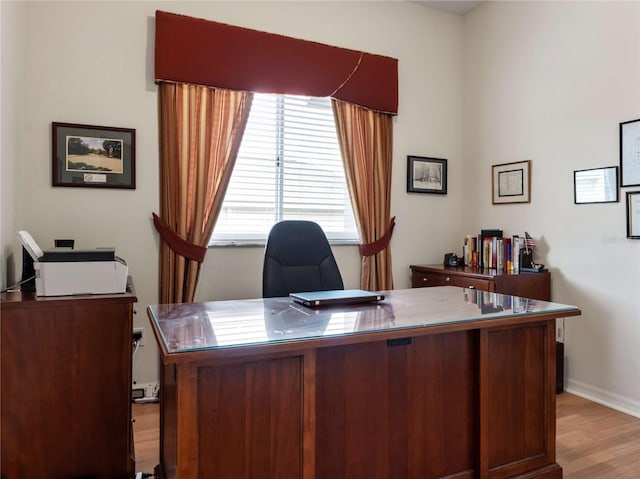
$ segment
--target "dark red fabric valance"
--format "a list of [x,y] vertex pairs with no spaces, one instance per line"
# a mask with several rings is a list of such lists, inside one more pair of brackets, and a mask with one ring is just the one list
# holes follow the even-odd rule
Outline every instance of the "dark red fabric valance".
[[185,82],[216,87],[265,93],[283,93],[335,98],[378,111],[396,114],[398,103],[397,59],[327,45],[156,10],[155,78],[159,81]]

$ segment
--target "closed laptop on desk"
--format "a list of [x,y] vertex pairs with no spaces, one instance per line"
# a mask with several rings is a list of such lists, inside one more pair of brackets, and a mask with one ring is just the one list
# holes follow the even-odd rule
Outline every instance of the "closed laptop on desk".
[[291,293],[290,298],[297,302],[310,307],[318,307],[330,305],[361,303],[371,302],[383,300],[385,296],[378,292],[373,292],[361,290],[331,290],[327,291],[319,291],[309,292]]

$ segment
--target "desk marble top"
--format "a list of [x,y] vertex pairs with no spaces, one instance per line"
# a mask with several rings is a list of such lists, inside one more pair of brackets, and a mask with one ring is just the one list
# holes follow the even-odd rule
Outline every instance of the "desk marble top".
[[151,305],[148,309],[149,317],[162,342],[161,347],[167,354],[212,349],[230,348],[365,334],[369,333],[481,322],[503,320],[527,322],[541,316],[561,317],[579,315],[579,309],[573,306],[476,290],[448,286],[440,287],[385,291],[386,298],[381,302],[356,305],[309,308],[294,302],[288,298],[275,298],[158,305]]

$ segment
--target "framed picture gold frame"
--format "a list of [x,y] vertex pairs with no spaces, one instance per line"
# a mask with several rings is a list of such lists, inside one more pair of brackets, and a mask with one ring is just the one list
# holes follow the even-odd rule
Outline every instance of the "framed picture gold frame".
[[525,203],[531,203],[531,160],[524,161],[492,165],[492,204],[498,204]]

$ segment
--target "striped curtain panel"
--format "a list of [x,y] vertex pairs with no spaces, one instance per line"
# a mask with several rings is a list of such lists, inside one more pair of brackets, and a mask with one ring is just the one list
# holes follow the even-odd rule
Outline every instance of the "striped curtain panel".
[[154,215],[154,223],[162,238],[160,249],[160,304],[192,302],[194,298],[201,265],[206,252],[206,247],[217,219],[236,158],[248,117],[253,93],[235,91],[188,84],[159,82],[160,216]]
[[396,219],[390,217],[390,205],[392,162],[392,115],[371,110],[346,102],[333,99],[332,102],[338,138],[344,163],[345,172],[355,218],[362,242],[360,246],[362,256],[361,289],[373,291],[388,290],[393,289],[393,281],[390,249],[389,244]]

